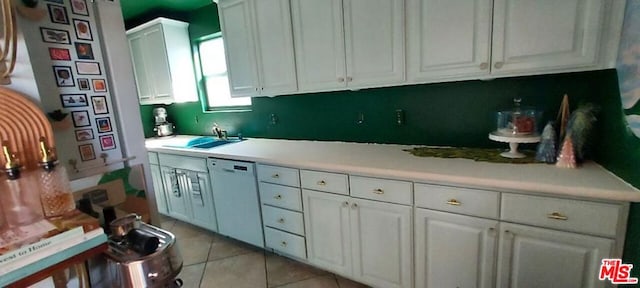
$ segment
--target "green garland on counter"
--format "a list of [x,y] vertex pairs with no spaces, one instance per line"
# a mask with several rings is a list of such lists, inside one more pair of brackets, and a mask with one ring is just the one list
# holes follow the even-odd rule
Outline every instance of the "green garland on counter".
[[495,163],[504,163],[521,164],[538,163],[535,159],[535,151],[525,150],[518,150],[527,156],[525,158],[513,159],[500,156],[500,153],[504,151],[503,149],[470,148],[447,147],[419,147],[415,148],[402,150],[408,152],[415,156],[422,157],[456,158],[462,158]]

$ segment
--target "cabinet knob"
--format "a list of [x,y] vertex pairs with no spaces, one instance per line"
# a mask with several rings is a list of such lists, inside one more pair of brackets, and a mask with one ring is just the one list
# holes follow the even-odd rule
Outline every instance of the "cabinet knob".
[[273,174],[271,177],[275,179],[279,178],[279,174],[275,173],[277,174]]
[[556,220],[561,220],[565,221],[568,220],[568,217],[558,212],[554,212],[552,213],[547,215],[548,218]]
[[255,91],[258,91],[258,88],[256,86]]
[[274,196],[274,199],[279,199],[277,200],[282,199],[282,195],[278,194],[279,195]]
[[358,207],[357,203],[353,203],[352,205],[352,209],[353,207],[354,209]]
[[346,200],[344,203],[343,201],[343,206],[346,207],[350,206],[349,205],[349,204]]
[[347,82],[352,82],[353,80],[353,78],[349,76],[347,77],[346,78]]
[[342,77],[338,77],[337,81],[338,79],[338,83],[339,81],[341,83],[345,81],[346,80]]
[[281,218],[276,221],[279,223],[284,223],[285,221],[285,219],[283,218]]
[[373,193],[381,195],[382,194],[384,194],[384,190],[379,188],[376,189],[375,190],[374,188]]
[[500,62],[495,62],[494,64],[494,68],[498,69],[502,68],[504,63],[499,61]]
[[326,184],[327,183],[323,180],[320,181],[319,182],[318,180],[317,185],[321,186],[325,186]]
[[282,247],[286,247],[287,246],[287,242],[286,241],[282,241],[281,244]]
[[488,68],[489,66],[487,62],[482,62],[480,65],[480,69],[483,70],[489,69]]
[[456,206],[461,206],[462,203],[455,199],[451,199],[447,201],[446,204]]

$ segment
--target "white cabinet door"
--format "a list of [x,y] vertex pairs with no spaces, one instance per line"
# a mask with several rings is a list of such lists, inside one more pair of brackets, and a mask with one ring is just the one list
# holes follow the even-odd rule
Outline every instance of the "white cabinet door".
[[161,25],[158,24],[145,31],[144,36],[147,50],[145,51],[146,55],[145,58],[149,60],[146,73],[152,75],[154,94],[154,100],[164,101],[166,99],[171,100],[173,95],[172,88],[172,81],[167,56],[165,41]]
[[138,95],[141,102],[152,100],[154,98],[153,81],[147,74],[147,69],[148,61],[146,51],[147,53],[147,47],[145,43],[143,32],[138,32],[128,37],[129,45],[132,57],[132,61],[134,70],[134,74]]
[[596,66],[598,49],[601,37],[600,32],[603,22],[604,0],[565,0],[561,1],[551,0],[494,0],[494,15],[492,57],[492,74],[503,74],[519,72],[549,71],[555,69],[563,69]]
[[194,224],[217,232],[217,225],[212,197],[213,197],[208,174],[200,172],[190,171],[188,173],[188,179],[190,186],[188,193],[185,197],[189,197],[191,210],[193,214],[192,223]]
[[228,73],[231,96],[237,97],[258,95],[259,89],[255,51],[255,46],[253,36],[253,28],[251,2],[248,0],[221,0],[218,4],[220,23],[222,29],[225,48]]
[[[344,22],[347,78],[347,85],[354,88],[376,86],[398,83],[404,80],[405,65],[404,46],[405,9],[403,0],[344,0]],[[318,61],[328,61],[319,56]]]
[[274,96],[289,92],[296,92],[297,86],[291,22],[291,16],[289,0],[259,0],[253,2],[255,9],[256,35],[258,62],[260,81],[260,95],[267,96]]
[[379,287],[412,287],[412,273],[411,206],[406,206],[352,198],[350,218],[351,218],[351,228],[353,271],[353,279]]
[[153,183],[153,185],[158,212],[164,215],[168,215],[166,196],[165,189],[163,183],[162,177],[162,173],[159,165],[150,165],[151,174]]
[[328,90],[346,87],[345,56],[342,0],[292,0],[292,9],[293,26],[296,61],[299,88],[303,91],[311,91]]
[[433,82],[443,78],[486,75],[490,73],[489,64],[490,59],[492,0],[407,0],[407,39],[408,47],[407,64],[409,81],[418,82]]
[[308,259],[310,263],[330,271],[345,275],[351,275],[351,256],[349,212],[350,197],[321,192],[316,192],[304,189],[302,192],[303,197],[304,215]]
[[578,234],[506,223],[500,223],[500,240],[497,287],[513,288],[526,287],[547,287],[580,288],[605,287],[606,282],[597,280],[601,259],[610,257],[615,240]]
[[161,167],[162,174],[162,178],[165,184],[165,191],[167,198],[167,206],[168,214],[173,217],[185,221],[190,221],[187,209],[187,203],[183,191],[186,179],[186,175],[182,174],[178,175],[178,171],[176,169],[167,167]]
[[465,287],[489,288],[494,287],[494,265],[496,258],[497,231],[498,221],[491,220],[423,209],[416,209],[415,216],[415,240],[416,288]]

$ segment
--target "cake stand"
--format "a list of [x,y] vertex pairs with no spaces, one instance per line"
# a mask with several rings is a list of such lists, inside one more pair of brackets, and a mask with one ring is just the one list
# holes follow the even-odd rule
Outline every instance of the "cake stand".
[[540,137],[538,134],[524,135],[512,135],[497,133],[499,132],[495,131],[489,134],[489,139],[493,140],[498,142],[509,143],[510,151],[503,152],[500,155],[506,158],[523,158],[527,156],[517,151],[517,150],[520,143],[536,143],[540,141]]

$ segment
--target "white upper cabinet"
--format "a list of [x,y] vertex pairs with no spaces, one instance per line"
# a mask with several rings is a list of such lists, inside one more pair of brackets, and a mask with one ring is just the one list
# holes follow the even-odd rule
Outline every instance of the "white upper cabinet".
[[315,91],[336,90],[347,87],[352,88],[366,88],[404,83],[404,0],[332,0],[328,1],[306,0],[292,0],[292,13],[297,71],[300,91]]
[[603,23],[604,0],[538,0],[534,1],[524,0],[495,0],[494,7],[492,65],[492,73],[501,74],[517,72],[558,69],[566,69],[595,66],[597,62],[598,51]]
[[491,46],[491,28],[492,0],[407,0],[408,33],[408,56],[407,67],[409,81],[435,80],[455,76],[480,76],[490,74],[489,66]]
[[138,95],[141,104],[151,104],[196,101],[198,100],[191,48],[188,33],[188,23],[162,18],[158,18],[127,31],[127,35],[132,59]]
[[221,0],[218,4],[220,21],[225,47],[231,96],[235,97],[252,96],[273,96],[297,91],[297,87],[289,2],[288,0]]
[[585,0],[446,0],[407,0],[407,32],[408,53],[407,60],[408,82],[421,83],[565,72],[612,68],[615,61],[625,1]]

